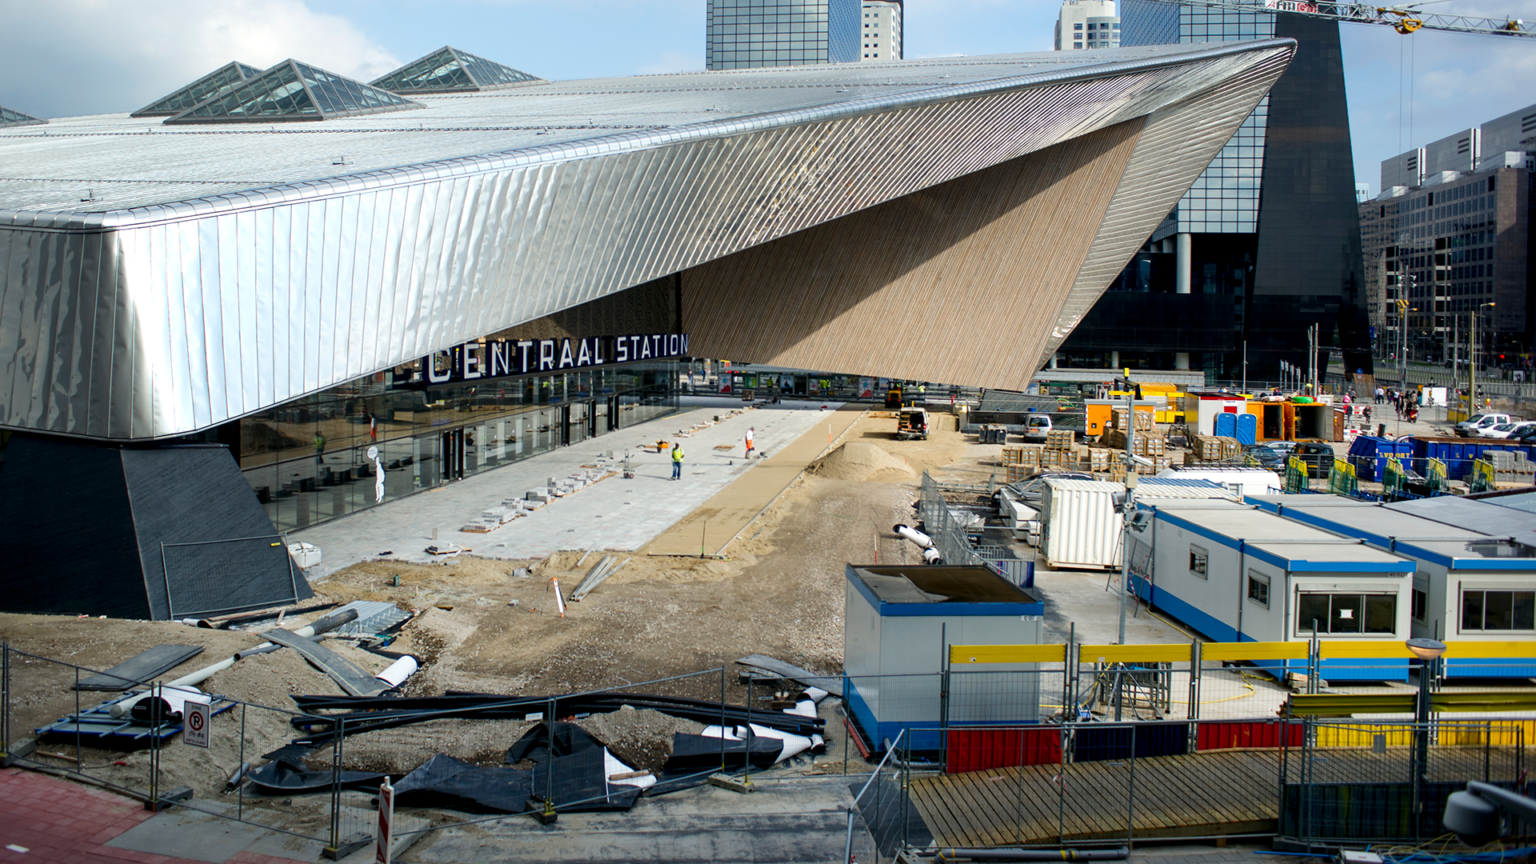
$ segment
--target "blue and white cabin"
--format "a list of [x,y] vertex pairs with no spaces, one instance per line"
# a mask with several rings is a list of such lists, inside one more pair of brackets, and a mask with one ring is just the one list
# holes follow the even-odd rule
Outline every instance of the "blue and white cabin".
[[[1448,641],[1531,642],[1529,654],[1492,659],[1446,655],[1444,671],[1447,677],[1480,678],[1497,677],[1536,678],[1536,540],[1531,530],[1535,521],[1516,510],[1446,497],[1412,502],[1414,506],[1372,504],[1333,496],[1309,495],[1281,495],[1250,497],[1249,502],[1300,523],[1362,539],[1373,546],[1416,562],[1411,611],[1412,634]],[[1466,526],[1481,525],[1480,531]]]
[[[1166,501],[1142,506],[1154,514],[1150,524],[1141,530],[1133,557],[1133,585],[1139,596],[1215,641],[1310,641],[1315,620],[1321,639],[1406,640],[1409,632],[1409,593],[1415,563],[1403,557],[1383,552],[1360,541],[1289,520],[1251,506],[1218,502]],[[1397,657],[1323,661],[1322,677],[1328,680],[1407,680],[1408,661]],[[1275,661],[1265,666],[1274,674],[1305,671],[1305,661]]]
[[[846,566],[844,645],[846,705],[870,745],[880,751],[904,729],[915,730],[910,744],[917,750],[936,750],[942,747],[940,681],[949,645],[1024,645],[1040,643],[1044,605],[1037,597],[982,566]],[[989,664],[984,672],[955,673],[959,676],[990,676],[967,679],[984,685],[991,699],[965,699],[948,717],[949,726],[1034,724],[1040,721],[1038,664]]]

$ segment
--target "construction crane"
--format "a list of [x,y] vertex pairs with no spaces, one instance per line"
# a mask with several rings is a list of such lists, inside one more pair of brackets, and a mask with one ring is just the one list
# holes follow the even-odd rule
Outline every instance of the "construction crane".
[[1428,13],[1419,8],[1423,3],[1388,7],[1356,3],[1298,0],[1175,0],[1176,5],[1215,7],[1247,12],[1262,11],[1282,12],[1329,20],[1393,26],[1400,34],[1409,35],[1422,29],[1499,36],[1536,38],[1536,32],[1526,26],[1522,20],[1510,17],[1498,19],[1459,15]]

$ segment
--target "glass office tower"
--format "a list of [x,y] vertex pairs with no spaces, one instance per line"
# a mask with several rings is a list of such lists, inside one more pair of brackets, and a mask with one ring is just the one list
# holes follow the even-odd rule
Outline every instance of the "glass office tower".
[[1352,156],[1337,23],[1264,10],[1258,3],[1252,11],[1165,3],[1158,0],[1121,0],[1122,46],[1232,41],[1279,37],[1296,39],[1301,46],[1291,66],[1064,345],[1059,359],[1065,365],[1203,369],[1211,379],[1241,378],[1245,343],[1250,380],[1274,379],[1279,360],[1305,366],[1307,327],[1322,324],[1325,345],[1335,340],[1349,371],[1371,371],[1369,336],[1361,272],[1359,219],[1353,196]]
[[859,61],[861,49],[860,24],[861,0],[709,0],[707,13],[706,68],[710,70],[809,65]]

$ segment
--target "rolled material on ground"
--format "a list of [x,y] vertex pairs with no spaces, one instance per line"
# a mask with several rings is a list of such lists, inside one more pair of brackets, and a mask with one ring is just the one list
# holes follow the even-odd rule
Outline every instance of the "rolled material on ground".
[[407,655],[398,659],[384,670],[377,674],[376,678],[392,687],[398,687],[412,675],[416,672],[419,667],[415,657]]
[[897,524],[892,527],[894,532],[916,543],[921,547],[926,548],[932,548],[934,544],[931,538],[924,533],[904,524]]
[[923,550],[923,556],[926,563],[932,565],[939,565],[943,563],[942,559],[937,549],[932,547],[928,547]]

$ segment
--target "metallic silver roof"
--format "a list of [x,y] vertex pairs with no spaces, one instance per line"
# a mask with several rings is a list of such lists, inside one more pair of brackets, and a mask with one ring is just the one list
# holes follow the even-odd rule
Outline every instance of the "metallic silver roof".
[[237,128],[167,127],[158,119],[115,114],[52,119],[47,126],[0,130],[0,225],[8,220],[7,210],[100,215],[103,225],[137,220],[125,211],[254,189],[345,178],[454,160],[516,152],[531,160],[560,159],[617,146],[631,149],[665,142],[664,131],[698,125],[717,136],[743,130],[738,124],[761,115],[821,109],[826,113],[856,113],[1019,86],[1024,76],[1040,84],[1057,75],[1110,74],[1132,70],[1141,61],[1194,59],[1206,46],[1177,45],[1089,52],[1059,52],[690,73],[544,83],[509,90],[449,95],[410,95],[431,110],[328,120],[322,125],[256,124]]
[[429,109],[299,124],[169,127],[120,115],[82,116],[0,134],[0,426],[106,439],[150,439],[186,434],[760,244],[1119,123],[1149,117],[1145,133],[1065,308],[1042,309],[1036,326],[1063,332],[1140,243],[1289,63],[1293,41],[1271,41],[701,73],[542,84],[475,94],[420,97]]

